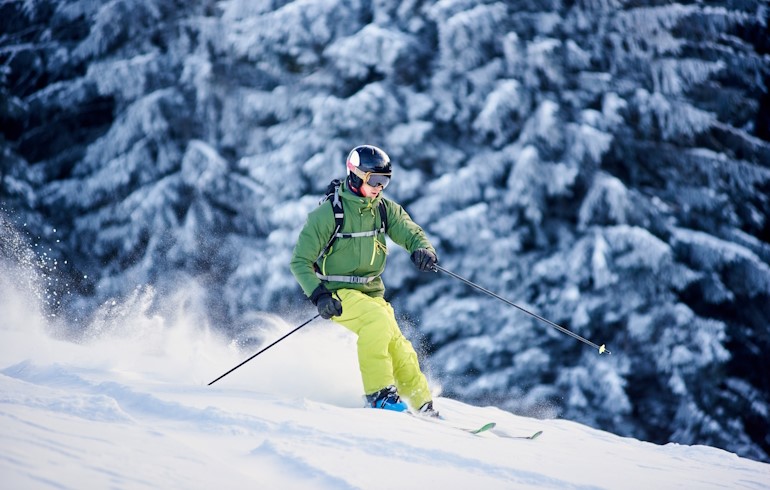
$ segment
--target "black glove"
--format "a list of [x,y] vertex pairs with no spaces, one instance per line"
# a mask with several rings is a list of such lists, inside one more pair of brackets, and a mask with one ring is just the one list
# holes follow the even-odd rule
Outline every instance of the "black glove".
[[417,268],[421,271],[436,271],[435,266],[437,262],[436,254],[430,250],[425,248],[421,248],[414,251],[411,255],[411,259]]
[[312,293],[310,299],[317,308],[322,318],[329,319],[334,316],[338,316],[342,314],[342,306],[341,302],[333,297],[331,292],[321,283]]

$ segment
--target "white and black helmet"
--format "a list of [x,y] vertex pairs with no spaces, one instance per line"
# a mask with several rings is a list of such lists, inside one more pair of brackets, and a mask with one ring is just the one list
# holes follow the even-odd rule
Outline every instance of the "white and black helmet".
[[374,186],[380,186],[384,188],[389,184],[392,173],[392,169],[389,156],[380,148],[370,145],[361,145],[352,149],[348,155],[346,160],[346,164],[348,179],[353,187],[358,188],[364,183]]

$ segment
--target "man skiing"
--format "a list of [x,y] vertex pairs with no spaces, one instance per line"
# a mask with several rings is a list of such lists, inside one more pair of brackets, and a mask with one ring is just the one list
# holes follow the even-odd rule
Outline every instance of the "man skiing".
[[436,416],[426,378],[421,371],[414,348],[401,332],[392,307],[384,298],[384,285],[380,276],[385,268],[387,251],[385,233],[396,243],[410,252],[413,263],[420,271],[432,271],[437,261],[436,253],[423,231],[399,204],[382,196],[382,192],[390,182],[393,170],[388,156],[382,149],[369,145],[360,145],[350,151],[346,160],[347,177],[334,191],[333,195],[310,213],[297,241],[291,261],[291,270],[303,290],[317,308],[320,315],[342,325],[356,334],[359,365],[367,401],[371,407],[405,412],[408,407],[401,397],[420,413]]

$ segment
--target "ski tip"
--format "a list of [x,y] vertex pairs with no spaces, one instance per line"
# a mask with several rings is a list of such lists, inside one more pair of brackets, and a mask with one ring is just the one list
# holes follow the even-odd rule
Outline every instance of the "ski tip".
[[469,430],[470,433],[475,434],[479,434],[486,431],[490,430],[497,426],[495,422],[491,422],[484,425],[477,429]]
[[529,439],[535,439],[542,435],[543,431],[541,430],[539,431],[538,431],[529,437]]

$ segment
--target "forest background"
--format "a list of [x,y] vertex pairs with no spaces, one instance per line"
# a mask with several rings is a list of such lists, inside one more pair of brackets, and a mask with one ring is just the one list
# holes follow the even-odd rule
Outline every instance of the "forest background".
[[343,175],[345,154],[365,142],[385,148],[394,162],[394,181],[387,191],[428,231],[444,266],[613,351],[605,357],[569,337],[442,274],[421,274],[412,267],[407,254],[392,246],[384,282],[407,333],[421,348],[427,370],[446,396],[536,417],[561,417],[657,443],[707,444],[770,462],[770,47],[768,2],[743,0],[666,2],[654,0],[446,1],[331,0],[259,1],[108,0],[100,1],[6,0],[0,3],[0,260],[36,269],[48,313],[75,342],[111,325],[131,304],[172,317],[181,306],[166,300],[185,290],[185,309],[195,308],[201,324],[229,335],[246,353],[262,342],[272,314],[300,322],[313,312],[287,267],[298,231],[330,180]]

